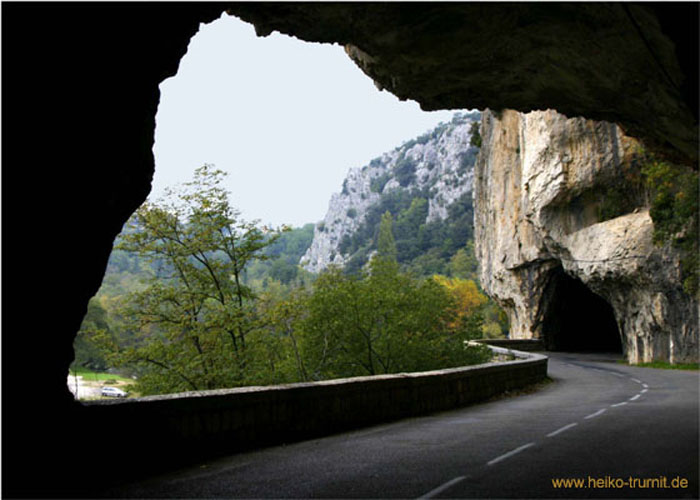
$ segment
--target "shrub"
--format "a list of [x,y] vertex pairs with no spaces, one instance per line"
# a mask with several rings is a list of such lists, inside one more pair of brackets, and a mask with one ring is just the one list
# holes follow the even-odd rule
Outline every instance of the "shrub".
[[389,173],[386,173],[372,179],[370,183],[370,191],[377,193],[381,193],[383,190],[387,182],[390,180],[391,176]]
[[681,270],[683,287],[687,294],[695,295],[698,291],[698,173],[690,168],[651,158],[642,168],[652,199],[650,213],[654,226],[653,240],[657,245],[670,244],[681,251]]
[[339,244],[338,249],[340,253],[344,255],[347,254],[350,249],[352,245],[352,239],[350,235],[349,234],[345,234],[342,238]]
[[415,170],[415,163],[409,158],[403,157],[397,164],[394,169],[395,175],[398,182],[400,186],[405,187],[412,183],[416,179]]
[[475,147],[480,148],[482,144],[482,139],[479,132],[479,125],[476,121],[472,123],[470,130],[471,136],[470,141],[470,145]]

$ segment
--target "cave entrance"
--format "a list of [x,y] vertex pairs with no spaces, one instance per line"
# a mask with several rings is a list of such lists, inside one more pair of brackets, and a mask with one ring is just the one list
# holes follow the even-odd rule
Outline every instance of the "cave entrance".
[[[260,39],[252,25],[223,12],[218,19],[201,25],[179,64],[177,74],[161,82],[153,150],[156,165],[149,197],[152,206],[163,207],[159,199],[185,210],[183,200],[167,196],[169,190],[192,180],[195,169],[207,164],[234,174],[225,179],[218,178],[242,221],[261,220],[269,228],[288,226],[292,231],[269,248],[268,261],[253,261],[241,271],[242,284],[259,294],[273,290],[267,285],[290,287],[303,277],[297,265],[311,244],[316,223],[323,218],[331,194],[346,188],[342,181],[347,175],[348,166],[366,166],[380,154],[443,123],[451,123],[456,110],[422,111],[415,101],[400,101],[387,91],[380,91],[346,54],[342,46],[307,43],[277,32]],[[149,391],[171,392],[203,388],[189,380],[210,379],[202,374],[204,363],[192,359],[213,359],[214,341],[209,348],[198,343],[189,358],[177,355],[188,371],[183,378],[167,358],[179,351],[176,342],[163,343],[146,328],[115,321],[120,315],[115,306],[117,297],[127,297],[155,274],[163,277],[163,282],[174,283],[164,258],[157,265],[136,252],[116,251],[108,263],[103,286],[90,303],[81,328],[75,339],[72,370],[86,374],[83,380],[71,376],[67,386],[78,397],[99,397],[101,388],[88,379],[87,373],[117,370],[126,377],[140,377],[142,389],[146,373],[170,374],[162,377],[169,382],[151,385]],[[117,367],[91,340],[90,330],[101,329],[124,345],[165,345],[169,351],[161,357]],[[370,193],[357,191],[352,203],[361,203]],[[125,224],[126,233],[143,229],[143,224]],[[205,285],[218,289],[217,276]],[[189,313],[179,308],[176,317],[187,318]],[[179,249],[178,259],[188,252],[183,244]],[[162,322],[155,331],[168,332]],[[148,307],[160,305],[155,299]],[[176,329],[178,322],[167,320]]]
[[561,266],[553,271],[544,293],[544,315],[542,323],[542,335],[548,350],[557,351],[602,352],[622,353],[621,337],[612,306],[604,299],[590,290],[583,282],[565,273]]

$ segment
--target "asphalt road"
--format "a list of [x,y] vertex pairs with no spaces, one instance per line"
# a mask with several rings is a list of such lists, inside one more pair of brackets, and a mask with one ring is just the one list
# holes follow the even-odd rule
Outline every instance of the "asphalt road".
[[[377,426],[350,433],[236,455],[130,485],[108,492],[113,497],[345,498],[697,498],[699,461],[698,372],[638,368],[616,363],[613,356],[554,353],[550,359],[549,374],[554,381],[535,393],[505,398],[458,410]],[[584,488],[555,488],[551,480],[560,478],[583,479]],[[687,487],[673,481],[687,480]]]

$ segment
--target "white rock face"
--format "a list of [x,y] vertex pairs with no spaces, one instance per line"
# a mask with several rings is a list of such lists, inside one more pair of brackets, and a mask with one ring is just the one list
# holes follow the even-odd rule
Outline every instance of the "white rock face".
[[612,124],[567,118],[553,111],[540,111],[524,114],[505,110],[499,117],[489,111],[482,114],[482,146],[475,170],[474,198],[475,208],[475,250],[479,261],[482,287],[506,310],[511,320],[511,338],[542,338],[551,345],[546,325],[552,299],[547,293],[548,284],[560,270],[579,280],[612,306],[627,357],[632,363],[659,360],[674,362],[694,362],[698,360],[698,302],[681,290],[679,255],[667,247],[657,247],[652,242],[653,224],[648,212],[648,202],[640,193],[636,205],[610,217],[602,217],[606,193],[615,185],[632,190],[627,177],[641,168],[635,162],[638,143]]
[[300,261],[301,266],[312,272],[319,272],[332,264],[343,266],[349,256],[341,254],[338,248],[343,237],[352,234],[362,222],[370,207],[379,201],[380,195],[394,189],[417,190],[428,190],[428,208],[427,222],[448,217],[448,206],[465,193],[472,191],[474,175],[473,166],[478,149],[470,145],[472,124],[479,116],[457,114],[452,121],[373,160],[362,168],[351,168],[343,184],[342,192],[332,194],[327,213],[322,221],[316,225],[312,244]]

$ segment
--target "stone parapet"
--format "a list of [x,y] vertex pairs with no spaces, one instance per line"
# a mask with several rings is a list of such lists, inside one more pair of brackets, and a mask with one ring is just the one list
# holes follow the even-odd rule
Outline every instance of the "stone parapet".
[[251,387],[172,394],[122,400],[89,402],[85,404],[87,413],[104,427],[113,426],[127,430],[130,435],[129,441],[140,443],[139,460],[156,461],[164,467],[182,464],[255,447],[287,443],[394,420],[452,409],[483,401],[502,393],[542,381],[547,376],[547,356],[491,347],[495,353],[512,355],[516,358],[511,361],[416,373],[404,373],[262,387]]

